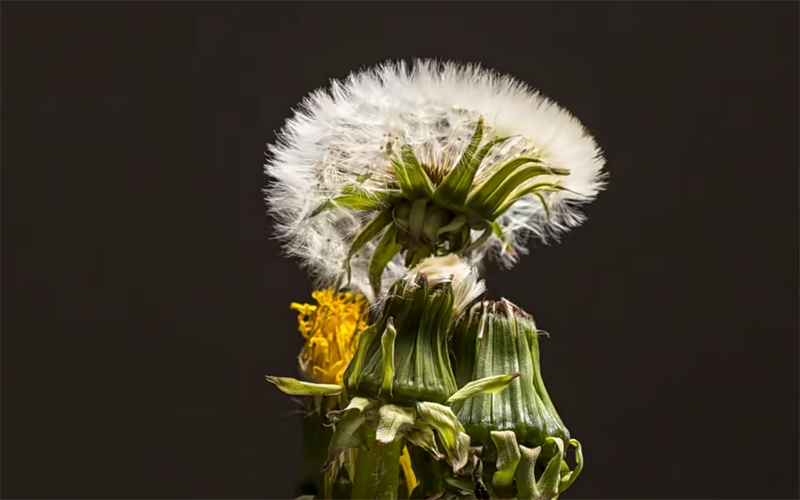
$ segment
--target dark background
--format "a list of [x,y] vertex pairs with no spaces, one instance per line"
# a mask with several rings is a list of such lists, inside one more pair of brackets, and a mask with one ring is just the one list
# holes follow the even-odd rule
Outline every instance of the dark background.
[[606,153],[611,186],[586,211],[590,220],[554,246],[537,245],[512,272],[486,271],[492,298],[504,296],[524,306],[553,337],[542,345],[545,379],[562,417],[586,450],[587,469],[564,498],[798,498],[798,3],[789,3],[237,3],[2,3],[2,497],[7,498],[290,498],[294,491],[300,433],[295,404],[264,381],[264,374],[295,375],[301,340],[289,302],[310,300],[311,283],[292,261],[282,258],[262,202],[264,150],[298,101],[311,91],[362,66],[397,58],[438,57],[477,62],[523,79],[572,111],[592,132]]

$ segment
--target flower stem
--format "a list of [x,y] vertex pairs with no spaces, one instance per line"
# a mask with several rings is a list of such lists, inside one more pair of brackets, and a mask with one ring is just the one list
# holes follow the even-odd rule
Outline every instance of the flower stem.
[[399,475],[399,461],[405,440],[398,436],[393,442],[383,445],[379,444],[376,440],[376,431],[365,425],[368,450],[359,450],[357,454],[355,473],[353,480],[352,500],[396,500],[398,495]]

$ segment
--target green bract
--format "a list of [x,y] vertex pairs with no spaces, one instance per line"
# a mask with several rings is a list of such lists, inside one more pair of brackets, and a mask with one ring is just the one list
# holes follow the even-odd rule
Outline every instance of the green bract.
[[[312,217],[335,206],[355,212],[376,212],[358,235],[353,236],[349,254],[344,265],[348,282],[350,274],[350,259],[368,242],[384,233],[371,258],[369,269],[370,282],[377,296],[379,292],[382,270],[399,253],[404,253],[406,266],[410,268],[426,257],[451,253],[467,255],[480,246],[497,230],[494,221],[522,197],[533,194],[539,197],[549,218],[549,208],[543,193],[566,189],[557,182],[534,182],[538,176],[566,176],[570,171],[545,164],[537,154],[513,158],[501,164],[484,164],[489,153],[511,137],[502,137],[484,141],[484,124],[480,119],[467,147],[456,164],[444,176],[440,165],[427,165],[420,162],[410,145],[401,145],[398,149],[389,142],[386,149],[395,183],[382,189],[364,189],[363,184],[368,177],[345,187],[341,194],[323,203],[310,213]],[[486,172],[480,182],[475,182],[478,171]],[[471,231],[479,231],[480,235],[473,240]]]

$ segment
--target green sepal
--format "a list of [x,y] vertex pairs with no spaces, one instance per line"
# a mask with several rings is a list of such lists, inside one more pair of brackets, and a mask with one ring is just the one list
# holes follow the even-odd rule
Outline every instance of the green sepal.
[[[506,237],[500,225],[496,222],[492,222],[492,226],[494,235],[498,237],[504,245],[506,252],[513,253],[514,249]],[[548,213],[548,221],[549,219],[549,211]]]
[[386,328],[381,338],[382,359],[383,369],[383,378],[379,394],[391,397],[394,378],[395,361],[394,356],[395,342],[397,333],[393,323],[393,319],[389,318],[387,322]]
[[496,213],[498,208],[504,205],[508,198],[523,185],[532,178],[544,175],[568,175],[568,171],[558,169],[554,169],[544,166],[531,166],[520,169],[512,175],[498,188],[493,192],[485,202],[484,207],[490,213]]
[[347,380],[347,385],[352,388],[357,388],[360,375],[362,371],[367,352],[377,332],[377,325],[372,324],[358,334],[358,345],[356,353],[345,372],[345,380]]
[[540,499],[547,500],[551,500],[558,496],[561,477],[561,466],[563,458],[564,446],[563,441],[559,438],[548,437],[545,444],[556,444],[558,451],[549,461],[542,475],[537,482],[537,491]]
[[413,408],[404,408],[397,405],[387,404],[380,407],[378,415],[378,423],[376,433],[376,439],[380,445],[384,445],[394,441],[398,431],[410,426],[414,425],[416,416]]
[[484,182],[474,190],[471,193],[467,201],[467,207],[480,212],[482,208],[486,206],[486,202],[491,196],[515,170],[524,165],[535,163],[541,166],[545,165],[540,159],[529,157],[518,157],[507,162],[501,166]]
[[483,119],[480,119],[468,146],[456,166],[451,170],[433,194],[433,199],[441,205],[455,211],[463,211],[477,171],[489,151],[496,145],[507,140],[509,137],[502,137],[491,140],[476,153],[477,148],[483,136]]
[[425,215],[427,202],[423,199],[418,199],[412,202],[409,218],[409,232],[414,243],[419,242],[422,232],[423,224],[425,220]]
[[372,172],[363,172],[357,177],[356,182],[345,185],[342,189],[342,193],[346,194],[350,194],[360,189],[361,185],[372,177]]
[[427,245],[422,245],[414,252],[409,251],[408,254],[412,258],[408,259],[406,265],[408,268],[413,268],[420,262],[431,255],[432,253],[431,247]]
[[349,193],[334,198],[330,201],[341,207],[359,211],[380,210],[385,208],[402,197],[401,193],[397,191],[379,191],[372,193],[362,190],[356,190]]
[[430,453],[437,461],[445,457],[439,450],[436,442],[436,438],[432,428],[423,420],[417,420],[414,426],[408,428],[402,431],[408,441]]
[[440,236],[443,234],[454,233],[460,231],[467,222],[467,218],[462,215],[457,215],[447,224],[439,228],[436,233],[436,236]]
[[508,431],[491,431],[490,435],[497,451],[496,470],[492,477],[492,486],[496,494],[502,498],[510,498],[514,496],[513,486],[515,473],[521,458],[520,449],[514,431],[506,430]]
[[[574,470],[570,471],[565,461],[562,461],[562,471],[561,482],[559,488],[559,493],[563,492],[571,486],[581,473],[583,468],[583,454],[581,445],[576,439],[570,440],[570,445],[576,448],[575,453],[576,465]],[[565,467],[567,471],[563,471]]]
[[415,155],[411,146],[405,145],[401,148],[400,155],[400,159],[394,158],[390,160],[395,172],[397,180],[403,195],[410,200],[414,200],[422,198],[430,198],[433,192],[432,182],[425,172]]
[[491,223],[487,221],[483,221],[474,228],[477,230],[483,230],[483,233],[479,237],[479,238],[470,244],[459,252],[463,255],[469,255],[473,251],[478,248],[485,243],[492,234],[493,230]]
[[518,500],[539,500],[538,488],[536,483],[535,470],[537,461],[541,451],[541,447],[530,448],[523,446],[519,446],[520,456],[520,460],[516,470],[515,477],[518,493]]
[[541,455],[542,446],[531,449],[520,445],[521,459],[515,476],[518,488],[518,500],[555,500],[565,488],[560,489],[564,449],[563,441],[559,438],[547,438],[545,445],[556,445],[558,452],[549,460],[541,477],[537,480],[535,474],[538,459]]
[[[466,198],[474,176],[474,172],[470,175],[470,168],[474,156],[477,151],[483,136],[484,121],[481,117],[477,123],[476,128],[465,150],[457,163],[450,171],[439,186],[434,194],[434,199],[445,207],[463,209],[463,202]],[[459,203],[458,200],[463,196],[464,200]]]
[[542,204],[544,209],[547,221],[550,222],[551,220],[551,214],[550,209],[548,203],[543,195],[539,192],[534,192],[535,196],[537,196]]
[[330,209],[334,207],[334,203],[329,199],[327,199],[312,210],[305,218],[308,219],[315,217],[326,210]]
[[398,228],[407,233],[410,231],[409,227],[409,223],[411,203],[407,200],[402,200],[396,204],[392,210],[392,217],[395,224]]
[[393,221],[391,209],[382,211],[375,216],[355,238],[351,246],[347,257],[345,261],[345,266],[347,281],[349,283],[351,275],[351,271],[350,262],[352,258],[364,245],[375,237],[388,225]]
[[[538,183],[531,186],[512,193],[506,200],[492,215],[492,221],[505,212],[517,201],[525,196],[542,192],[566,191],[581,196],[581,194],[564,187],[557,183],[550,183],[544,182],[542,183]],[[549,214],[549,207],[547,211]]]
[[344,387],[333,384],[322,384],[306,382],[291,378],[285,377],[265,376],[266,380],[274,384],[283,392],[290,395],[307,396],[331,396],[340,394],[344,391]]
[[453,217],[452,212],[445,208],[435,203],[431,203],[426,207],[425,218],[422,229],[422,241],[428,244],[433,248],[437,246],[439,242],[440,231],[442,227],[446,227]]
[[397,254],[401,249],[401,245],[397,243],[397,226],[392,223],[386,231],[373,252],[369,265],[369,278],[372,289],[376,297],[380,294],[382,281],[382,272],[388,264]]
[[456,472],[466,465],[468,458],[470,439],[459,422],[456,416],[449,407],[431,402],[418,402],[416,406],[418,413],[437,433],[444,447],[448,462]]
[[365,412],[375,406],[378,402],[366,398],[354,397],[345,409],[338,411],[328,413],[328,417],[336,420],[334,427],[334,433],[328,448],[328,458],[323,465],[323,470],[328,469],[345,449],[352,447],[356,447],[362,440],[358,439],[354,439],[354,434],[365,420]]
[[519,373],[512,373],[514,374],[489,376],[468,383],[445,401],[449,404],[469,398],[479,394],[486,394],[499,392],[503,390],[516,378],[521,375]]

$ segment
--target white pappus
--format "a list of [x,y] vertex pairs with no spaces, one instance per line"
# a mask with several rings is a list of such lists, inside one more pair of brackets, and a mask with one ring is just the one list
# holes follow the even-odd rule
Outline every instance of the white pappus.
[[[531,235],[547,243],[584,220],[578,206],[593,199],[605,185],[604,159],[594,139],[572,115],[520,81],[477,66],[418,59],[411,64],[391,62],[353,73],[343,81],[332,81],[329,89],[319,89],[308,96],[286,123],[275,144],[270,145],[266,172],[272,179],[264,193],[270,211],[276,220],[275,233],[290,256],[298,257],[322,287],[339,283],[354,238],[375,213],[356,211],[334,204],[320,213],[318,208],[355,185],[365,193],[378,193],[398,184],[386,150],[409,145],[435,186],[450,172],[465,152],[479,122],[484,124],[481,146],[497,138],[508,138],[496,144],[479,164],[472,185],[478,187],[511,159],[533,156],[545,166],[568,171],[568,175],[540,175],[517,187],[520,194],[534,183],[558,183],[558,188],[519,196],[494,219],[494,230],[485,242],[467,255],[474,266],[490,255],[504,267],[511,267],[526,250],[526,242]],[[372,301],[376,298],[369,280],[370,259],[378,243],[377,239],[368,241],[352,256],[349,288],[363,293]],[[408,271],[399,253],[390,260],[382,272],[382,291]],[[483,234],[470,225],[472,240]]]

